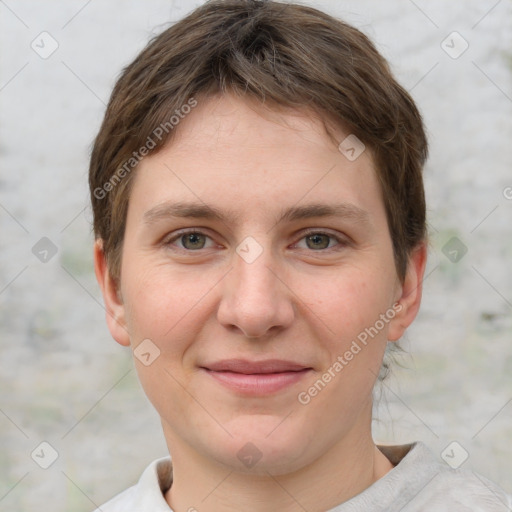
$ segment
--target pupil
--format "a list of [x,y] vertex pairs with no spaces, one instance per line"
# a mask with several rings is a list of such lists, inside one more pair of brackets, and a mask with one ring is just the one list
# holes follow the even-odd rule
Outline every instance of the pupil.
[[[311,240],[313,242],[314,246],[318,248],[318,247],[322,246],[322,248],[326,248],[328,244],[328,241],[326,246],[325,241],[327,239],[326,235],[320,235],[316,234],[318,235],[313,235],[309,236],[309,240]],[[324,238],[324,242],[322,245],[322,238]]]
[[200,243],[200,239],[201,235],[197,233],[192,233],[185,236],[186,241],[185,245],[186,247],[188,242],[189,243],[197,248],[197,244],[202,245]]

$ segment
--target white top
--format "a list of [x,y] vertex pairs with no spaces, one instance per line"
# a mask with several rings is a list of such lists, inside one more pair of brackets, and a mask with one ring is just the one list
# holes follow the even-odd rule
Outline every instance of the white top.
[[[512,512],[512,496],[507,494],[496,484],[476,473],[462,468],[453,469],[435,456],[423,442],[416,442],[407,445],[385,446],[377,445],[395,467],[365,490],[351,499],[326,512],[500,512]],[[173,512],[164,499],[164,495],[172,483],[172,466],[170,456],[153,461],[146,469],[137,484],[121,493],[94,512]]]

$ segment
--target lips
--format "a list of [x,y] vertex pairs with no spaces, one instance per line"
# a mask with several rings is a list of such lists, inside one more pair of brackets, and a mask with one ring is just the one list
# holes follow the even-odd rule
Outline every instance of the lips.
[[205,365],[204,367],[212,371],[221,372],[229,372],[245,374],[264,374],[290,372],[301,371],[310,367],[298,363],[276,359],[260,361],[251,361],[240,359],[231,359],[229,360],[224,360]]
[[310,372],[312,368],[296,362],[280,360],[251,361],[239,359],[232,359],[214,362],[200,368],[224,387],[239,394],[257,396],[264,396],[276,393],[300,381]]

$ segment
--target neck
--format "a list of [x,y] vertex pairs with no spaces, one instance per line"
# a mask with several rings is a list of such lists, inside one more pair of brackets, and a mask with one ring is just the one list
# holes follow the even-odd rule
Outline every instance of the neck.
[[166,500],[174,512],[227,512],[245,510],[253,512],[266,512],[270,510],[280,510],[280,512],[319,512],[328,510],[350,499],[367,488],[394,467],[375,445],[371,436],[371,417],[368,428],[362,435],[360,425],[313,462],[290,473],[275,476],[268,472],[264,474],[253,474],[241,473],[202,456],[183,442],[173,442],[170,432],[166,432],[173,463],[173,484],[166,494]]

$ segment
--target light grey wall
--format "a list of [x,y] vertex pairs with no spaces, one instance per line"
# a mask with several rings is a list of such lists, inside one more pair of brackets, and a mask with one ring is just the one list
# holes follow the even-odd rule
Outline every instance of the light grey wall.
[[[200,2],[189,1],[62,1],[46,2],[5,0],[0,3],[0,386],[0,511],[87,511],[133,483],[151,460],[167,453],[159,421],[137,383],[129,352],[112,341],[105,324],[102,301],[93,273],[87,183],[88,153],[116,77],[152,36]],[[425,174],[432,242],[421,314],[402,343],[411,355],[385,387],[375,426],[375,441],[395,444],[421,439],[439,453],[454,440],[470,455],[463,467],[471,467],[512,492],[512,272],[512,2],[508,0],[446,2],[441,0],[343,1],[306,2],[347,20],[366,32],[390,61],[401,82],[413,95],[424,115],[431,143],[431,156]],[[37,465],[51,462],[52,448],[58,452],[58,459],[46,470]],[[460,257],[462,243],[468,251],[457,263],[449,260]],[[445,244],[455,236],[460,247]]]

